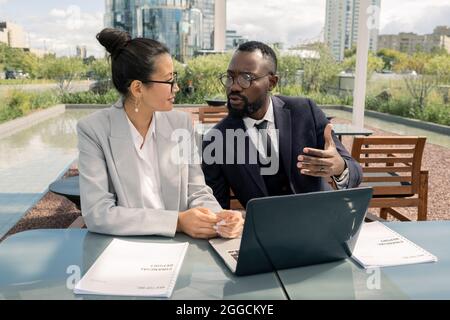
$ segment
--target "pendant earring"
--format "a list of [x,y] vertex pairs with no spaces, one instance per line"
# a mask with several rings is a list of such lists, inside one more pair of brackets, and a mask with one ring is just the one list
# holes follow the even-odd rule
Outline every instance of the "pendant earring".
[[138,101],[136,101],[135,106],[135,113],[139,113],[139,105]]

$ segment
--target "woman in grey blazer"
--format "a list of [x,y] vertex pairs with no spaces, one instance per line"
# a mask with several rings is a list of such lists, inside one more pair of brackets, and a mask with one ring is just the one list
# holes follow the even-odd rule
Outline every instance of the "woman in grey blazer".
[[194,143],[192,124],[188,113],[172,111],[175,95],[179,91],[171,57],[167,48],[157,41],[141,38],[131,39],[127,33],[113,29],[104,29],[96,37],[111,55],[112,77],[115,87],[122,95],[122,99],[111,107],[94,113],[78,122],[80,187],[82,214],[89,230],[94,232],[116,235],[153,235],[174,236],[177,231],[199,238],[210,238],[219,235],[230,238],[239,236],[243,226],[242,216],[239,212],[223,210],[214,197],[210,188],[206,185],[200,165],[184,159],[180,151],[186,149],[184,144],[172,134],[177,131],[186,132],[190,138],[188,153],[191,157],[197,152]]

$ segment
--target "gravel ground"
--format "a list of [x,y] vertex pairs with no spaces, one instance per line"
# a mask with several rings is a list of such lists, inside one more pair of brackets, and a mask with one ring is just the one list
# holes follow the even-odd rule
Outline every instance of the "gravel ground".
[[[13,234],[28,230],[37,229],[63,229],[69,227],[72,222],[78,217],[81,216],[81,213],[72,202],[61,196],[53,194],[52,192],[49,192],[9,231],[0,241],[1,242],[9,236]],[[65,177],[73,176],[78,174],[78,170],[73,167],[65,174]]]
[[[450,220],[450,169],[450,149],[433,144],[427,143],[425,147],[422,169],[429,169],[428,220]],[[51,229],[67,228],[75,219],[81,215],[80,211],[69,201],[63,197],[54,194],[50,192],[20,220],[1,241],[10,235],[27,230],[36,229],[53,228]],[[416,221],[417,214],[417,210],[413,208],[401,208],[400,212]],[[394,134],[368,126],[367,127],[374,131],[374,135],[394,135]],[[350,152],[351,149],[352,137],[344,136],[343,143]],[[72,176],[77,174],[76,167],[72,167],[65,176]],[[333,119],[332,123],[350,123],[350,121],[340,119]],[[377,213],[378,210],[372,208],[371,213]]]

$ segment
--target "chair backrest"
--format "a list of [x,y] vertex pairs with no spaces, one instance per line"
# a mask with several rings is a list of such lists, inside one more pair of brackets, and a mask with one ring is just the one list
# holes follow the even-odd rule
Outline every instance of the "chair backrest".
[[420,182],[420,174],[422,159],[426,138],[414,136],[373,136],[369,137],[355,137],[353,142],[352,153],[352,157],[362,165],[363,175],[363,181],[362,185],[369,185],[373,187],[373,195],[396,196],[410,196],[419,192]]
[[227,107],[203,107],[199,108],[199,121],[202,123],[215,123],[219,122],[225,117],[228,115],[228,111]]

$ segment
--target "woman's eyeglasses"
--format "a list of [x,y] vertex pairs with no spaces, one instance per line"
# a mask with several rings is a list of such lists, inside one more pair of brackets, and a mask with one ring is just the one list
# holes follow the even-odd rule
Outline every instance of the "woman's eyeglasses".
[[177,85],[178,77],[177,72],[173,73],[173,77],[172,81],[164,81],[150,80],[140,81],[143,83],[155,83],[170,84],[171,86],[171,91],[173,91],[173,88],[176,83]]

